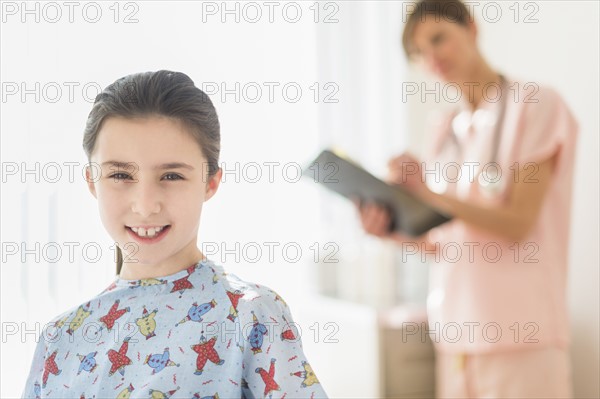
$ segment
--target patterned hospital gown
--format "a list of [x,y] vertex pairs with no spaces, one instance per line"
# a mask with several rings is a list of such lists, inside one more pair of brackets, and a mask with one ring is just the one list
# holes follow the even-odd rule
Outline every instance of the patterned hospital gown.
[[243,281],[233,274],[226,274],[221,266],[207,258],[186,269],[168,276],[154,279],[126,280],[117,277],[111,285],[91,300],[52,319],[42,330],[22,398],[153,398],[186,398],[190,399],[229,398],[321,398],[327,397],[303,352],[300,334],[283,299],[268,287]]

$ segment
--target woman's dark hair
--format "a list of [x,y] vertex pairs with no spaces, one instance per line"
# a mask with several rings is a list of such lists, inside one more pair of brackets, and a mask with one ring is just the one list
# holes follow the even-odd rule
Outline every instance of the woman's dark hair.
[[[121,117],[130,118],[147,117],[155,115],[169,117],[181,121],[198,144],[208,164],[208,177],[214,176],[219,169],[218,163],[220,150],[220,125],[216,111],[209,97],[201,90],[195,86],[193,81],[185,73],[164,70],[153,72],[146,72],[133,74],[120,78],[105,88],[96,98],[91,111],[88,116],[83,139],[83,148],[90,164],[96,141],[104,121],[111,117]],[[120,274],[123,261],[121,249],[117,246],[117,254],[116,273]]]
[[420,22],[424,21],[427,15],[432,15],[436,17],[436,20],[442,19],[468,27],[472,17],[464,3],[459,0],[422,0],[414,4],[414,8],[409,15],[403,31],[402,40],[403,48],[408,59],[412,58],[413,52],[413,36],[416,25]]

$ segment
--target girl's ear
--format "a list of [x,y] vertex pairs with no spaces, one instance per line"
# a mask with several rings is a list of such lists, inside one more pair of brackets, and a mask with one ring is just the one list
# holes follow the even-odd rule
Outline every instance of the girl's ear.
[[474,20],[473,19],[469,19],[467,28],[470,34],[473,41],[476,42],[478,34],[478,27]]
[[89,190],[94,197],[97,198],[97,196],[94,181],[95,181],[95,177],[94,177],[90,167],[89,165],[85,167],[85,176],[88,187]]
[[205,201],[209,200],[216,192],[218,189],[221,181],[222,175],[222,170],[220,167],[217,172],[209,179],[206,186]]

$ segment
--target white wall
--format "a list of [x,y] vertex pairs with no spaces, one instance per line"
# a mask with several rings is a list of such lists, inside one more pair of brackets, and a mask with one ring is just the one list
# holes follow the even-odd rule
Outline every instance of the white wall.
[[[515,12],[508,8],[516,2],[495,2],[501,4],[502,16],[498,22],[492,23],[494,16],[490,7],[488,15],[483,14],[483,6],[478,7],[475,17],[480,26],[480,47],[493,67],[511,76],[516,76],[526,81],[551,85],[561,93],[574,113],[580,125],[574,184],[568,286],[572,334],[572,355],[576,398],[600,398],[599,374],[600,353],[599,342],[600,264],[598,248],[599,192],[599,73],[598,52],[599,44],[599,3],[587,1],[536,1],[537,9],[531,6],[526,10],[522,1],[518,23],[514,22]],[[423,104],[418,101],[410,101],[410,130],[412,134],[410,147],[417,151],[423,148],[423,130],[427,113],[432,104]],[[410,79],[417,83],[429,78],[413,70]],[[523,23],[524,18],[531,13],[538,23]]]

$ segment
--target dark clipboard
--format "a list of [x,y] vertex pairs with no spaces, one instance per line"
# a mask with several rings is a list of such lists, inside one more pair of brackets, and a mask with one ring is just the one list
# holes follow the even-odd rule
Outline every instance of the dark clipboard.
[[331,150],[324,150],[310,165],[303,169],[302,175],[347,198],[357,197],[363,200],[378,202],[388,207],[394,216],[389,230],[397,230],[413,237],[419,236],[432,228],[449,221],[451,217],[443,214],[421,201],[398,185],[390,185],[369,173],[359,165],[348,158]]

